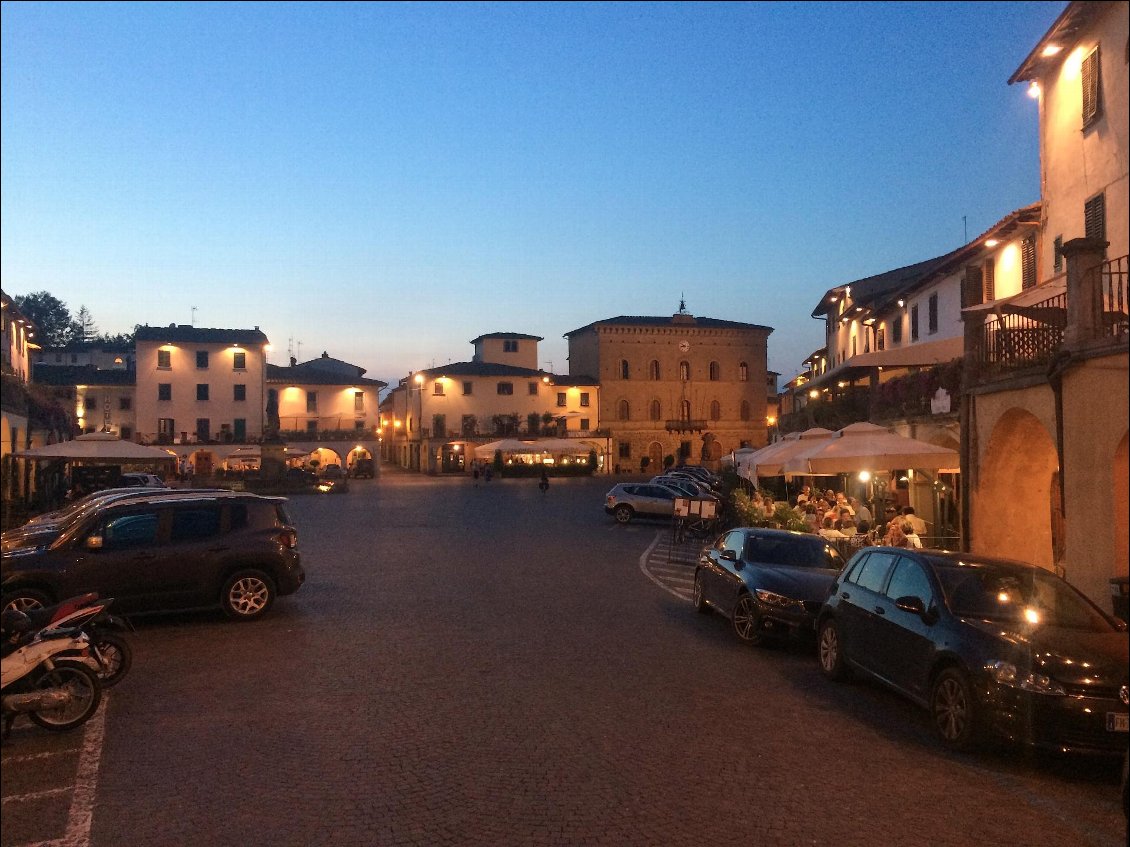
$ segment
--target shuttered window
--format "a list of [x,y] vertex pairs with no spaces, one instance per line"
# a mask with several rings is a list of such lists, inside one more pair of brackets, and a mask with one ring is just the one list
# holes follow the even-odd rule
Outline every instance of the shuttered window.
[[1053,243],[1053,247],[1054,257],[1053,261],[1054,271],[1057,273],[1063,270],[1063,260],[1062,251],[1063,241],[1062,236],[1056,236]]
[[1022,241],[1021,249],[1022,255],[1022,289],[1027,289],[1035,287],[1037,282],[1036,239],[1034,235],[1030,235]]
[[1099,194],[1085,202],[1085,236],[1090,239],[1106,241],[1105,214],[1105,194]]
[[995,263],[991,258],[984,262],[981,268],[981,290],[982,298],[981,302],[991,302],[996,299],[995,294]]
[[961,293],[962,309],[983,303],[983,289],[982,268],[976,265],[966,266]]
[[1082,110],[1083,128],[1087,130],[1102,114],[1102,94],[1100,56],[1098,46],[1083,60],[1082,71]]
[[933,334],[938,331],[939,321],[939,301],[937,293],[932,293],[928,300],[928,333]]

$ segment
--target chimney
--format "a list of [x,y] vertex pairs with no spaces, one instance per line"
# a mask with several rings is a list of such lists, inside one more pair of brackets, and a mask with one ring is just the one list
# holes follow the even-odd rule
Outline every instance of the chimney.
[[297,363],[295,357],[291,355],[290,360],[290,367],[295,367]]

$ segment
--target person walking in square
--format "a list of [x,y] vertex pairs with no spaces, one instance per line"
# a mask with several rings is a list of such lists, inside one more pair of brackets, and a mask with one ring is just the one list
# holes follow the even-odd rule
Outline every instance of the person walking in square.
[[547,493],[549,486],[549,482],[547,473],[543,468],[538,486],[543,495]]

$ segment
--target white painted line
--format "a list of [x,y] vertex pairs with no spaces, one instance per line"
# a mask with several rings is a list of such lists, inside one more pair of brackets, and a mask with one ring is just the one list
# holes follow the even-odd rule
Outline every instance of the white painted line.
[[109,695],[104,695],[100,708],[86,725],[65,836],[62,840],[63,847],[89,847],[97,782],[105,730],[105,717],[108,710]]
[[63,755],[68,755],[75,754],[79,752],[78,748],[68,748],[68,749],[30,754],[19,755],[8,757],[4,757],[3,762],[5,765],[9,765]]
[[666,592],[682,600],[688,599],[683,592],[678,591],[665,584],[650,572],[647,565],[649,557],[659,544],[663,537],[663,533],[657,533],[655,538],[639,559],[639,566],[644,575]]
[[53,796],[71,791],[71,787],[68,786],[23,794],[5,796],[0,800],[0,804],[6,805],[10,802],[32,802],[47,797]]

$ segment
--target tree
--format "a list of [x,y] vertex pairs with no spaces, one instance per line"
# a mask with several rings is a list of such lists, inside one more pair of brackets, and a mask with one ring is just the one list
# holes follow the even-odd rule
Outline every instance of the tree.
[[34,293],[15,297],[15,301],[20,310],[35,323],[37,330],[35,342],[44,347],[62,347],[75,340],[76,325],[66,305],[45,290]]
[[94,322],[93,317],[85,305],[81,305],[77,315],[74,320],[74,340],[84,344],[89,343],[95,340],[97,336],[97,327]]

